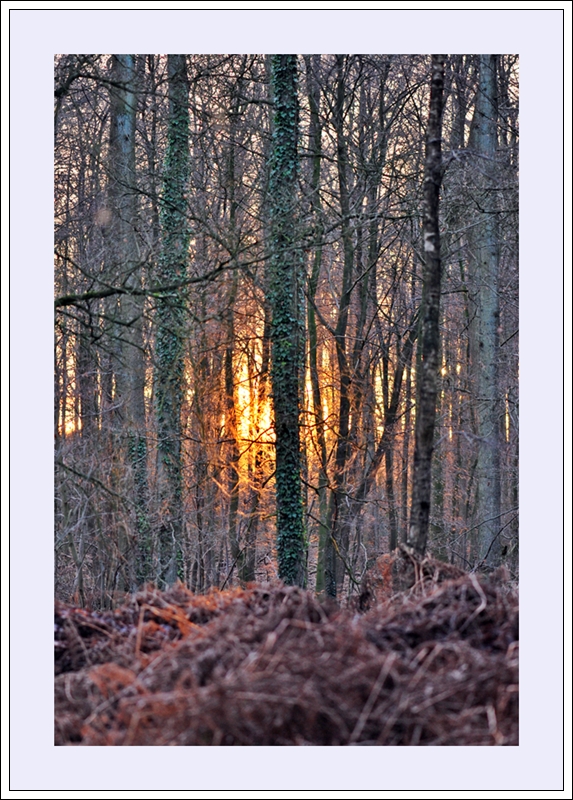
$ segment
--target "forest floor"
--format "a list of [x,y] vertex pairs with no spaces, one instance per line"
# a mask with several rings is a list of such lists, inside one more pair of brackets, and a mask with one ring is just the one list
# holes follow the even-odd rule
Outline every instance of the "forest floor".
[[69,745],[518,745],[518,597],[502,572],[489,577],[464,573],[432,559],[409,565],[405,556],[379,558],[376,576],[363,584],[361,593],[347,609],[318,601],[311,592],[279,584],[259,585],[196,596],[180,584],[164,592],[149,588],[136,594],[116,610],[96,612],[55,603],[55,744]]

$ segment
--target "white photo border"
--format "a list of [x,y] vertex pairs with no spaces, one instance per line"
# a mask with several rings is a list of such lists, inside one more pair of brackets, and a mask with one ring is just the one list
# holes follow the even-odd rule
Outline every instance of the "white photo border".
[[[1,14],[6,33],[6,10],[10,11],[10,135],[11,527],[11,791],[73,791],[76,798],[87,791],[164,792],[185,791],[186,796],[277,796],[290,796],[298,790],[328,796],[390,796],[431,791],[534,791],[562,789],[563,775],[563,517],[563,413],[561,383],[563,372],[563,34],[565,2],[549,10],[504,9],[491,2],[469,11],[424,3],[422,11],[407,3],[363,3],[364,9],[309,9],[307,3],[272,4],[272,10],[221,8],[225,4],[175,3],[173,9],[157,10],[149,3],[98,3],[74,11],[69,3],[56,3],[52,9],[26,9],[24,3],[7,3]],[[174,52],[420,53],[427,50],[460,53],[498,52],[520,54],[521,111],[520,247],[521,563],[520,572],[521,654],[520,746],[512,748],[462,748],[452,755],[446,749],[288,748],[164,749],[151,756],[136,747],[122,753],[113,748],[54,747],[53,742],[53,220],[53,82],[55,53]]]

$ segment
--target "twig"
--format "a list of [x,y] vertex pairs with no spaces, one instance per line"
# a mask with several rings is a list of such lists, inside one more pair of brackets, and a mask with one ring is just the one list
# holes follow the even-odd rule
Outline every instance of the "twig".
[[229,580],[236,565],[238,560],[245,550],[247,548],[243,547],[239,552],[236,557],[222,585],[219,589],[219,591],[223,591],[226,585]]
[[122,495],[119,494],[108,488],[105,484],[95,477],[85,474],[66,464],[61,460],[56,460],[56,465],[60,466],[66,470],[85,480],[87,480],[97,485],[102,489],[111,495],[116,497],[126,504],[134,506],[136,504],[132,501],[130,501]]
[[348,742],[350,744],[355,743],[359,738],[367,721],[369,715],[380,693],[382,687],[391,670],[393,664],[397,657],[393,652],[385,661],[375,682],[372,688],[369,696],[364,706]]
[[469,575],[470,579],[480,598],[480,604],[477,609],[473,612],[463,625],[459,628],[459,632],[464,631],[469,625],[487,606],[487,599],[474,573]]

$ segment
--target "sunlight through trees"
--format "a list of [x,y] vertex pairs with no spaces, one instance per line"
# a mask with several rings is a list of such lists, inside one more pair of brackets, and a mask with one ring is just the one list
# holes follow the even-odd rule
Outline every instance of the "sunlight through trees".
[[[131,591],[148,581],[167,587],[179,579],[196,592],[278,578],[341,599],[357,591],[364,571],[380,556],[403,542],[467,570],[505,565],[518,574],[518,58],[514,55],[134,55],[59,55],[55,61],[55,327],[56,595],[98,608],[111,606],[117,593]],[[424,427],[423,500],[419,500],[418,452]]]

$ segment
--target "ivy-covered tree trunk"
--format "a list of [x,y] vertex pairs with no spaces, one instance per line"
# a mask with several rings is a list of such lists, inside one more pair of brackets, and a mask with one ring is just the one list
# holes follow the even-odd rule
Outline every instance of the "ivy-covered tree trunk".
[[441,153],[444,65],[445,56],[432,55],[430,105],[427,135],[424,186],[424,257],[421,332],[418,363],[413,488],[411,512],[407,543],[421,555],[425,554],[428,532],[432,489],[431,470],[438,385],[440,335],[439,331],[441,278],[442,269],[440,254],[439,211],[439,197],[442,175],[442,158]]
[[[183,549],[183,487],[181,441],[181,414],[184,374],[184,341],[186,322],[186,292],[183,287],[163,294],[158,303],[156,320],[155,371],[155,393],[158,439],[158,473],[161,496],[161,520],[159,534],[159,585],[164,586],[184,578]],[[162,245],[158,268],[158,282],[164,286],[175,285],[184,281],[188,274],[187,267],[190,232],[186,214],[186,192],[189,175],[189,118],[188,99],[189,89],[184,55],[168,55],[169,108],[168,138],[160,216]]]
[[127,459],[131,469],[134,492],[135,527],[137,538],[135,564],[130,563],[130,588],[134,589],[151,578],[151,548],[148,509],[147,447],[144,391],[145,387],[145,358],[143,346],[143,303],[141,295],[142,275],[136,233],[138,212],[136,178],[135,141],[135,127],[137,100],[135,56],[130,54],[112,56],[111,75],[112,81],[109,156],[109,197],[112,208],[111,247],[115,280],[129,292],[121,296],[116,312],[119,316],[117,335],[120,342],[115,369],[117,399],[119,403],[117,416],[123,427]]
[[296,217],[298,157],[297,152],[298,123],[297,72],[296,55],[273,55],[272,60],[272,76],[275,104],[273,147],[269,185],[270,219],[270,300],[272,311],[271,342],[271,375],[276,441],[277,553],[280,578],[286,583],[303,586],[306,581],[306,546],[304,530],[301,477],[300,431],[299,427],[301,383],[304,358],[302,321],[303,309],[302,262],[298,241]]

